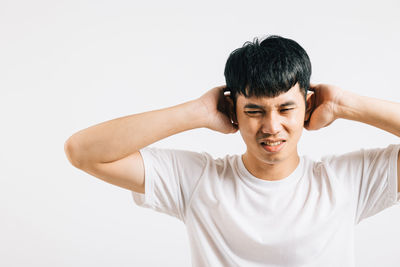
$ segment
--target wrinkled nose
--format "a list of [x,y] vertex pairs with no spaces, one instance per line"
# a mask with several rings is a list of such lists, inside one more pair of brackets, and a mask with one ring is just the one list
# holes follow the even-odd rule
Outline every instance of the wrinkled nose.
[[281,117],[277,114],[275,112],[271,112],[265,116],[262,122],[262,129],[261,129],[264,134],[268,134],[273,135],[278,134],[282,129],[282,124]]

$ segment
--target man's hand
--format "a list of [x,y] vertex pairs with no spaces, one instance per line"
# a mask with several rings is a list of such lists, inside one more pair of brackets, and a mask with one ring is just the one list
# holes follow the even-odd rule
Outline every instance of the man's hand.
[[196,100],[202,108],[205,119],[205,127],[226,134],[230,133],[234,133],[238,131],[237,123],[234,115],[232,99],[228,96],[224,96],[224,88],[227,86],[220,86],[212,89],[206,92],[206,93]]
[[66,141],[65,148],[68,158],[75,166],[91,166],[102,163],[112,163],[127,157],[137,152],[141,149],[157,141],[184,131],[205,127],[224,133],[233,133],[237,131],[237,127],[231,122],[230,115],[232,110],[231,106],[232,102],[229,98],[224,96],[223,90],[224,86],[220,86],[212,89],[199,98],[192,100],[173,106],[160,109],[129,115],[100,123],[82,130],[74,134]]
[[[308,105],[306,113],[307,120],[303,126],[309,130],[316,130],[329,125],[336,119],[340,118],[362,122],[381,129],[400,137],[400,103],[359,95],[347,90],[343,90],[335,86],[320,84],[310,84],[311,95],[306,97]],[[400,192],[400,151],[397,156],[397,176],[398,182],[397,192]]]
[[335,120],[340,117],[338,115],[338,110],[343,93],[342,89],[336,86],[324,84],[310,84],[310,88],[311,94],[307,98],[307,109],[306,113],[307,121],[305,121],[304,126],[307,130],[317,130],[321,128],[325,127],[329,125]]

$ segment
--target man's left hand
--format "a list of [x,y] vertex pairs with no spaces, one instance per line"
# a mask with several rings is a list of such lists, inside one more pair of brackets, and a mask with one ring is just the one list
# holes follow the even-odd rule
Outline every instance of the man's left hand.
[[310,83],[309,93],[307,96],[307,101],[306,120],[303,126],[308,130],[317,130],[321,128],[325,127],[329,125],[338,118],[338,111],[340,100],[343,94],[343,90],[336,86],[325,84],[314,84]]

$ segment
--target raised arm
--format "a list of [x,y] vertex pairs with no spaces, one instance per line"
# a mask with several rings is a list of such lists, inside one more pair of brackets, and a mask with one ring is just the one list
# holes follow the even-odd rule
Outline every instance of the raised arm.
[[[305,128],[309,130],[316,130],[329,125],[336,119],[340,118],[362,122],[379,128],[400,137],[400,103],[363,96],[347,91],[335,86],[324,84],[311,84],[310,90],[313,92],[313,96],[309,99],[309,104],[312,108],[310,120],[305,123]],[[397,164],[398,184],[398,192],[400,192],[400,153],[399,151]]]
[[[126,116],[101,123],[82,130],[74,134],[65,142],[64,149],[68,159],[72,165],[108,182],[132,190],[138,189],[138,185],[143,189],[144,178],[143,163],[139,150],[157,141],[167,137],[187,130],[204,127],[224,133],[232,133],[237,131],[230,118],[221,111],[229,110],[230,103],[225,101],[223,93],[223,85],[212,89],[197,99],[180,104],[172,107]],[[218,106],[223,107],[218,110]]]
[[359,95],[352,92],[344,90],[336,86],[324,84],[311,84],[310,89],[314,94],[309,103],[313,106],[310,121],[304,126],[309,130],[316,130],[321,128],[327,126],[336,119],[340,118],[362,122],[379,128],[389,132],[400,137],[400,103]]

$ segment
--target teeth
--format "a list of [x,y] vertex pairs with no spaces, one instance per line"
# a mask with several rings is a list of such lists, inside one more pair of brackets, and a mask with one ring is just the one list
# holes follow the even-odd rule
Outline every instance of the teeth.
[[279,142],[264,142],[266,145],[271,146],[276,146],[282,143],[282,141],[277,141]]

